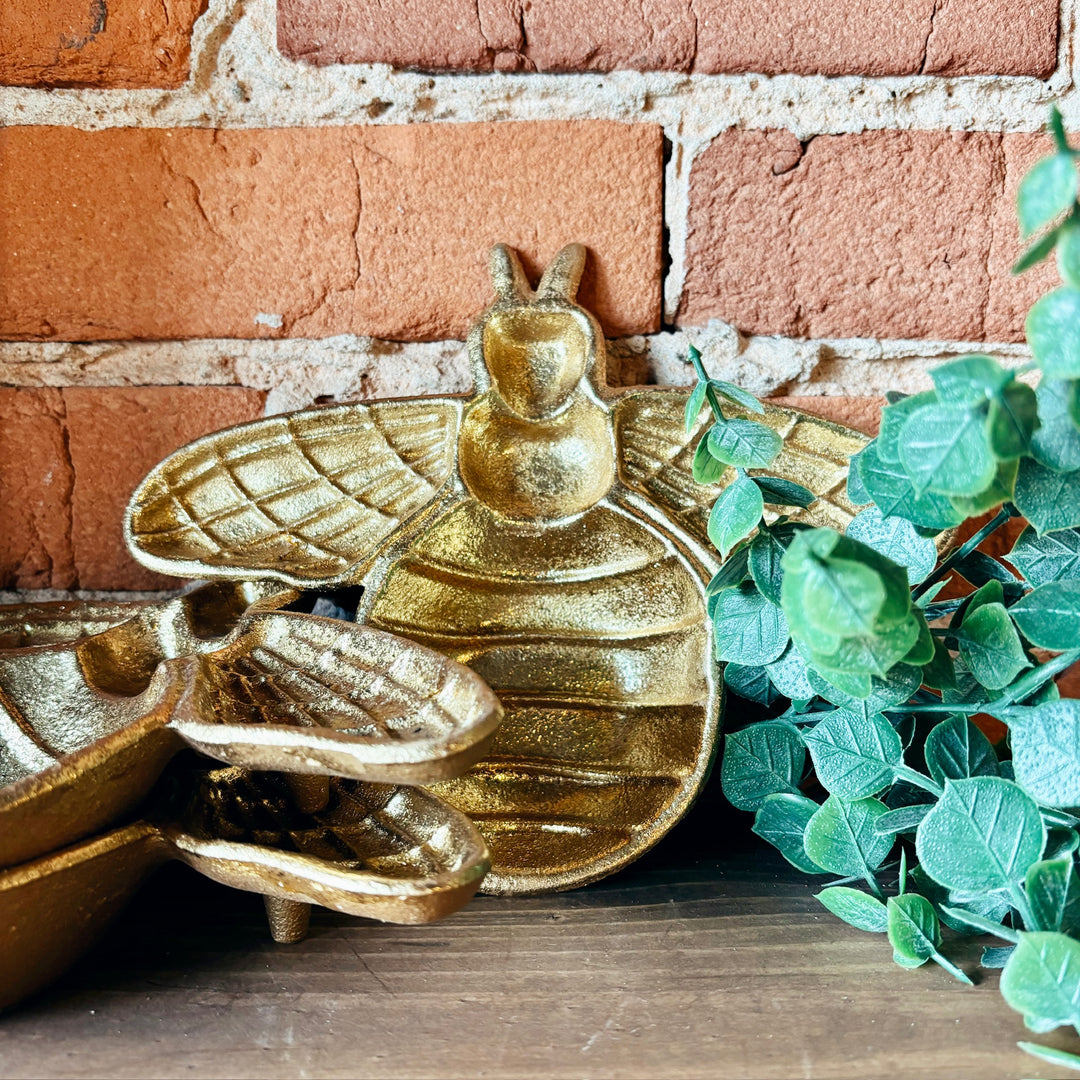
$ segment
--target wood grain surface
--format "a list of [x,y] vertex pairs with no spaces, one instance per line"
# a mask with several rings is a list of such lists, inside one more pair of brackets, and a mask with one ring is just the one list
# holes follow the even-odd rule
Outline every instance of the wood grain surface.
[[[1027,1033],[998,995],[996,973],[968,989],[932,965],[910,973],[893,966],[885,939],[848,928],[826,913],[811,896],[823,882],[804,878],[748,835],[749,815],[725,815],[712,791],[658,849],[626,872],[580,891],[536,899],[482,898],[444,923],[423,927],[383,926],[316,911],[308,941],[278,947],[268,938],[259,897],[227,891],[175,866],[160,873],[91,955],[49,992],[0,1018],[0,1077],[67,1077],[618,1078],[709,1078],[715,1080],[859,1078],[977,1080],[1072,1076],[1041,1065],[1014,1047]],[[971,972],[979,947],[971,941],[949,951]],[[1037,1040],[1076,1049],[1076,1038],[1058,1033]]]

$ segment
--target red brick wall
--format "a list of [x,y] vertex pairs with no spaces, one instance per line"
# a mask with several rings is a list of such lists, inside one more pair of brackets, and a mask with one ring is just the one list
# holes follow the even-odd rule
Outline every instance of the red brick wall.
[[0,480],[0,588],[160,589],[169,581],[138,569],[122,550],[119,519],[128,494],[154,461],[196,435],[259,415],[282,386],[297,405],[328,392],[327,355],[345,372],[361,353],[375,373],[348,384],[378,395],[392,384],[439,392],[450,376],[414,343],[460,339],[488,296],[484,252],[496,240],[517,245],[533,274],[566,241],[585,241],[591,254],[581,300],[598,315],[628,371],[686,379],[662,357],[684,352],[686,336],[714,345],[707,357],[750,385],[872,431],[884,386],[923,377],[927,360],[976,342],[1013,357],[1027,307],[1057,277],[1051,267],[1015,280],[1007,271],[1019,250],[1012,205],[1020,175],[1046,144],[1039,132],[1053,96],[1080,128],[1080,112],[1058,40],[1062,20],[1055,0],[646,0],[639,4],[553,0],[244,0],[7,0],[0,16]]

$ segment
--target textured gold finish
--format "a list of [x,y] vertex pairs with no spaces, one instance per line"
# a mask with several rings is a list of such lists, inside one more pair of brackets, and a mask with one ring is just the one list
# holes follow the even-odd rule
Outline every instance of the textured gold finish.
[[329,781],[327,806],[311,815],[297,809],[285,777],[230,768],[211,771],[175,769],[168,775],[159,805],[150,817],[0,873],[0,1008],[6,1007],[54,979],[93,943],[151,871],[169,859],[179,859],[217,882],[265,895],[274,939],[293,942],[303,936],[310,904],[383,921],[412,924],[432,921],[455,912],[473,896],[490,862],[482,836],[465,816],[423,789],[335,779]]
[[[186,746],[233,765],[291,772],[298,805],[314,812],[326,803],[326,780],[314,774],[332,774],[370,782],[420,784],[456,775],[484,755],[502,713],[496,697],[470,670],[429,649],[368,627],[274,609],[297,595],[262,581],[207,586],[170,601],[139,605],[29,605],[0,610],[0,637],[27,646],[0,653],[0,868],[21,863],[108,827],[145,797],[170,758]],[[78,636],[86,627],[99,630],[90,636]]]
[[[700,487],[690,476],[694,449],[709,424],[703,417],[688,436],[683,425],[684,390],[611,391],[605,383],[604,338],[596,321],[574,299],[586,252],[572,244],[560,252],[533,293],[512,250],[496,247],[491,262],[496,299],[468,336],[477,395],[337,406],[258,421],[198,440],[156,466],[132,498],[124,525],[129,546],[141,563],[165,573],[209,577],[265,576],[292,584],[360,583],[365,587],[359,614],[370,625],[400,633],[471,666],[493,686],[507,713],[487,758],[462,778],[441,783],[436,790],[476,819],[494,851],[485,890],[500,893],[542,892],[585,884],[626,864],[659,839],[682,816],[704,781],[715,749],[721,702],[704,588],[717,563],[704,534],[708,508],[733,471],[713,487]],[[864,441],[825,421],[770,407],[765,418],[785,436],[785,448],[770,471],[808,485],[823,498],[803,518],[841,526],[853,513],[842,492],[848,454]]]

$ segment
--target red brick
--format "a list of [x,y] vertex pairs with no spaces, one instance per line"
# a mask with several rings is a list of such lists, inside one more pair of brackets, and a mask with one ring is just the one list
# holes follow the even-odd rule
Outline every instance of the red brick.
[[990,73],[1048,78],[1056,68],[1059,24],[1059,0],[1001,0],[989,3],[985,0],[940,0],[935,5],[932,32],[927,42],[923,72],[927,74],[974,75]]
[[718,316],[749,332],[818,337],[855,336],[894,338],[980,338],[988,286],[987,265],[991,236],[990,213],[1000,189],[1000,135],[885,131],[815,138],[803,147],[790,132],[730,131],[719,136],[694,164],[691,180],[686,283],[680,322],[691,325]]
[[75,585],[75,567],[70,535],[73,476],[66,449],[65,407],[61,390],[51,389],[18,390],[0,387],[0,581],[0,587],[33,588],[67,588]]
[[147,589],[176,587],[177,580],[143,570],[127,555],[122,535],[122,518],[126,502],[141,479],[162,457],[202,434],[261,416],[266,395],[258,391],[224,387],[180,387],[92,388],[81,387],[60,389],[0,389],[0,532],[0,587],[38,588]]
[[881,410],[886,403],[883,396],[819,396],[779,396],[768,399],[772,404],[799,409],[871,436],[877,436],[880,424]]
[[608,71],[616,69],[852,75],[959,74],[1022,74],[1045,78],[1054,70],[1059,16],[1056,0],[895,0],[874,4],[863,0],[643,0],[633,5],[614,0],[482,0],[479,4],[456,0],[438,4],[404,0],[279,0],[278,46],[289,57],[317,63],[376,62],[427,70],[467,70]]
[[0,84],[43,87],[152,88],[177,88],[188,78],[192,31],[195,21],[206,10],[207,0],[5,0],[0,6]]
[[71,538],[79,587],[91,589],[147,589],[176,587],[176,579],[153,573],[136,564],[127,553],[122,534],[123,511],[131,494],[150,468],[169,453],[201,435],[262,416],[265,396],[262,392],[232,387],[148,387],[126,388],[73,387],[64,389],[70,459],[75,478],[71,518]]
[[95,132],[49,127],[9,127],[0,131],[0,196],[8,226],[0,232],[0,336],[84,340],[144,338],[326,336],[347,332],[405,340],[462,337],[474,316],[491,298],[485,252],[499,240],[522,249],[526,266],[534,273],[566,242],[581,241],[592,255],[581,297],[614,335],[653,331],[659,327],[662,223],[662,134],[659,126],[593,122],[537,122],[257,130],[117,129]]

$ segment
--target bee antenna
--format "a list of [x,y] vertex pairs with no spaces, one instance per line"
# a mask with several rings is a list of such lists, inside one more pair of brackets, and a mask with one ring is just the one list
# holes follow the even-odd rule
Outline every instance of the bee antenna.
[[537,298],[555,298],[573,301],[576,295],[586,260],[586,249],[583,244],[573,243],[562,248],[544,271],[537,292]]
[[531,289],[516,251],[505,244],[497,244],[490,250],[489,267],[495,293],[499,300],[528,300],[531,296]]

